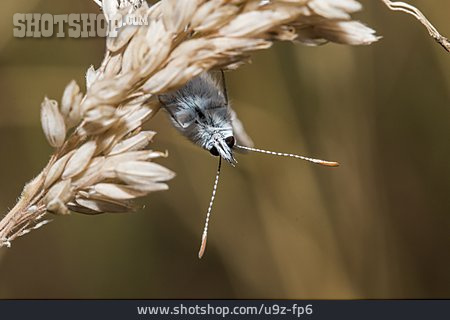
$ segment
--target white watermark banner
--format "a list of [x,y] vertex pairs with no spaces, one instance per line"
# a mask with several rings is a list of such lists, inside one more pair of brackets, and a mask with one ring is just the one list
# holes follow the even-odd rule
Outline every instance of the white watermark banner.
[[129,14],[125,16],[117,14],[108,21],[104,15],[91,13],[53,15],[48,13],[17,13],[13,15],[13,36],[19,38],[46,38],[55,37],[62,38],[66,37],[73,38],[115,37],[117,36],[119,29],[128,26],[132,26],[149,25],[148,17],[135,14]]

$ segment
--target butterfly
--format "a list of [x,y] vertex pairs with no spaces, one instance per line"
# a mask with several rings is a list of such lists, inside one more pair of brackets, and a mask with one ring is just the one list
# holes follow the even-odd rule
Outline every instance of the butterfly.
[[340,165],[336,162],[316,159],[294,154],[277,152],[255,148],[251,139],[245,131],[241,122],[229,102],[224,73],[221,69],[219,79],[211,71],[202,73],[188,82],[182,87],[167,93],[159,95],[160,104],[167,112],[173,125],[182,135],[195,144],[208,151],[219,159],[217,173],[203,231],[201,245],[198,255],[200,259],[205,253],[210,216],[216,193],[220,174],[222,158],[234,167],[237,163],[234,155],[236,151],[244,152],[249,151],[263,153],[278,156],[291,157],[330,167],[335,167]]

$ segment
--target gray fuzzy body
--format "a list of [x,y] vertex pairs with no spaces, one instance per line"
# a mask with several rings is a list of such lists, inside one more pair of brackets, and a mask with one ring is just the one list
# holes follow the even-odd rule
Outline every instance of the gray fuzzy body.
[[235,163],[232,150],[234,143],[232,116],[232,111],[228,104],[224,91],[213,77],[209,73],[205,72],[193,79],[177,90],[159,96],[162,107],[167,111],[175,128],[184,136],[194,143],[216,155],[220,155],[224,159],[231,163]]

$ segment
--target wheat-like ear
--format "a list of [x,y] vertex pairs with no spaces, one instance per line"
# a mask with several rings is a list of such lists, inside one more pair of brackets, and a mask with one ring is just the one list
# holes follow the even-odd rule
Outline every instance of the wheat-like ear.
[[379,39],[373,30],[359,22],[351,20],[351,14],[361,9],[361,5],[354,0],[162,0],[150,7],[142,0],[95,0],[108,18],[117,15],[140,15],[149,25],[121,27],[116,37],[106,39],[106,54],[98,69],[91,67],[87,70],[85,93],[74,80],[66,88],[59,103],[45,97],[41,107],[41,120],[45,136],[55,150],[48,164],[38,176],[26,185],[17,204],[0,222],[0,246],[9,246],[14,239],[44,225],[47,213],[62,214],[77,212],[88,214],[129,211],[133,209],[131,200],[153,192],[167,189],[166,181],[174,177],[175,173],[152,161],[168,155],[148,148],[156,132],[143,130],[143,124],[149,121],[159,109],[158,94],[179,87],[200,73],[215,67],[234,68],[247,61],[250,52],[268,48],[277,40],[299,41],[308,44],[319,44],[329,41],[352,45],[369,44]]

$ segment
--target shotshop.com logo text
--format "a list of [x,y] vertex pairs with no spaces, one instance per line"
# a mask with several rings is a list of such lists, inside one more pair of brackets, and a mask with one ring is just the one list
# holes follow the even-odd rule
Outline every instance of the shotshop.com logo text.
[[13,36],[19,38],[49,38],[55,36],[59,38],[67,37],[72,38],[112,37],[116,37],[119,29],[124,26],[133,25],[131,26],[148,25],[148,17],[134,14],[129,14],[125,16],[117,14],[108,21],[103,14],[85,13],[55,15],[47,13],[17,13],[13,15]]

